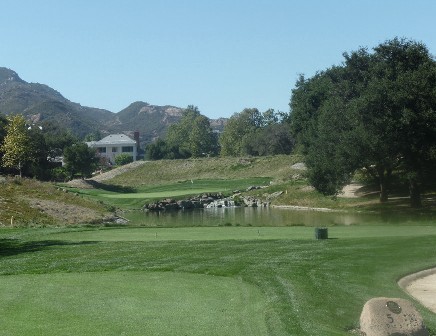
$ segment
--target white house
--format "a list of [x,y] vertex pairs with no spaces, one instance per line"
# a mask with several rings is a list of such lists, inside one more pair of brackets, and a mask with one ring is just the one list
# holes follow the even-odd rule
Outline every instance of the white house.
[[101,157],[107,158],[110,163],[115,164],[115,156],[122,154],[128,154],[132,156],[135,162],[138,154],[137,151],[138,142],[127,136],[123,134],[113,134],[108,136],[98,141],[85,142],[90,148],[95,148]]

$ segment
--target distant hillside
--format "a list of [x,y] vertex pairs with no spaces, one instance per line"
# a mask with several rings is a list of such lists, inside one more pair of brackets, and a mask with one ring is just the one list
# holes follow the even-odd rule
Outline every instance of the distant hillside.
[[106,110],[84,107],[79,104],[74,103],[65,98],[57,91],[45,85],[37,83],[28,83],[21,79],[14,71],[4,68],[0,68],[0,112],[7,115],[12,114],[22,114],[34,123],[43,122],[50,122],[61,125],[69,129],[74,133],[81,137],[95,130],[96,126],[104,131],[106,121],[114,118],[114,114]]
[[116,124],[112,125],[112,130],[119,132],[124,132],[127,130],[135,131],[136,130],[140,131],[141,135],[141,142],[145,143],[149,143],[159,137],[164,135],[169,125],[173,124],[179,121],[183,113],[183,109],[172,106],[159,106],[151,105],[145,102],[135,102],[116,114]]
[[[183,112],[182,108],[171,106],[159,106],[151,105],[145,102],[135,102],[118,113],[113,113],[107,110],[83,106],[68,100],[57,91],[46,85],[35,83],[29,83],[21,79],[16,72],[8,68],[0,67],[0,112],[6,115],[13,114],[22,114],[29,120],[35,123],[50,122],[68,128],[75,134],[82,138],[86,135],[95,131],[100,131],[103,135],[113,133],[123,133],[132,136],[134,131],[139,131],[142,144],[149,143],[158,137],[164,136],[169,125],[178,122]],[[226,120],[222,118],[217,120],[211,120],[212,127],[221,131]]]

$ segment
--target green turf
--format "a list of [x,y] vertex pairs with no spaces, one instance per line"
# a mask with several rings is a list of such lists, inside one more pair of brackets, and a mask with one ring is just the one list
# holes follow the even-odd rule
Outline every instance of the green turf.
[[2,335],[131,335],[180,335],[180,330],[197,335],[265,335],[266,331],[265,319],[266,301],[256,287],[234,279],[202,275],[169,272],[97,272],[95,273],[61,273],[34,275],[5,276],[1,278],[0,295],[0,322]]
[[210,193],[223,191],[222,188],[210,188],[206,189],[192,188],[191,189],[183,190],[170,191],[150,192],[127,193],[121,194],[103,194],[105,193],[99,194],[103,197],[109,198],[126,199],[126,198],[141,199],[165,198],[184,196],[203,193],[208,192]]
[[[131,228],[109,229],[85,229],[73,231],[69,230],[63,233],[56,233],[56,229],[49,236],[43,235],[41,239],[73,241],[154,241],[177,240],[201,240],[205,241],[210,240],[255,240],[288,239],[296,240],[305,239],[314,239],[315,233],[315,229],[310,227],[188,227],[184,228]],[[340,226],[328,228],[328,234],[330,239],[384,237],[416,237],[432,235],[436,235],[436,226],[391,226]]]
[[[207,275],[238,282],[246,283],[256,287],[267,301],[264,312],[265,329],[260,335],[349,335],[348,330],[357,327],[362,307],[369,298],[380,296],[410,298],[398,286],[396,282],[399,278],[412,272],[436,266],[436,234],[431,227],[385,227],[353,227],[329,227],[329,235],[334,239],[316,240],[308,236],[314,229],[307,231],[307,238],[303,227],[287,228],[301,233],[289,238],[282,235],[279,239],[262,239],[184,240],[156,239],[152,236],[146,239],[144,232],[156,232],[151,229],[112,229],[76,232],[78,229],[0,230],[0,281],[11,279],[18,282],[32,274],[45,274],[46,279],[61,277],[67,274],[78,281],[89,272],[98,276],[125,277],[125,283],[134,283],[139,272],[151,277],[155,272],[167,272],[169,278],[182,274]],[[176,329],[180,335],[205,335],[204,330],[196,331],[174,320],[160,319],[162,328],[156,335],[175,335],[170,331]],[[436,329],[436,316],[415,302],[433,336]],[[117,310],[103,314],[113,314],[112,323],[119,334],[128,333],[128,326],[123,326],[116,317]],[[253,228],[221,227],[221,232],[246,233]],[[158,229],[176,236],[186,234],[189,229]],[[57,318],[45,322],[68,328],[68,324]],[[95,280],[86,289],[100,291],[99,281]],[[41,309],[50,309],[53,300],[46,300],[41,303]],[[32,331],[38,325],[29,319],[25,327]],[[3,293],[0,302],[6,302],[8,287],[13,285],[9,283]],[[23,307],[30,307],[32,302],[23,297]],[[236,323],[242,316],[235,313],[232,321]],[[108,301],[112,297],[101,292]],[[165,287],[166,281],[162,280],[160,284]]]

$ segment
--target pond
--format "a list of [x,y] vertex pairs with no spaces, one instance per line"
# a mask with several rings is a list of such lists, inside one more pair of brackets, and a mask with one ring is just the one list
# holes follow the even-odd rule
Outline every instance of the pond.
[[427,214],[405,216],[401,214],[391,212],[382,214],[378,213],[359,212],[331,211],[299,210],[284,208],[264,208],[235,207],[231,208],[219,208],[173,211],[152,212],[138,213],[133,216],[135,222],[143,226],[158,227],[184,227],[207,226],[272,226],[276,227],[285,226],[314,226],[357,225],[377,225],[382,224],[386,225],[393,224],[412,225],[416,224],[423,225],[436,223],[436,216]]

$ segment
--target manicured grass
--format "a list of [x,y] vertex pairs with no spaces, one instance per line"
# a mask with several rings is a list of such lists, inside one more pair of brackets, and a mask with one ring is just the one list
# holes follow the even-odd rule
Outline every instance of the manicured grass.
[[[158,238],[144,234],[158,229],[111,229],[73,232],[79,229],[1,230],[0,251],[0,282],[12,275],[18,282],[32,274],[43,274],[48,282],[51,275],[59,281],[67,273],[81,283],[90,271],[98,278],[108,276],[134,284],[139,275],[152,276],[155,272],[167,274],[169,279],[187,274],[216,276],[224,282],[230,281],[239,290],[234,281],[255,286],[267,301],[263,309],[261,325],[265,320],[265,329],[259,334],[268,335],[349,335],[348,330],[357,327],[362,307],[369,298],[380,296],[410,298],[397,286],[396,281],[405,274],[436,266],[436,233],[432,227],[360,227],[329,227],[329,234],[333,239],[317,241],[306,235],[314,231],[302,227],[282,229],[294,230],[295,236],[287,237],[279,230],[280,239],[236,239],[258,228],[207,228],[203,238],[216,236],[220,232],[232,232],[234,240],[224,236],[221,240],[180,240],[181,236],[192,231],[188,229],[159,229]],[[177,334],[201,335],[209,334],[203,330],[197,332],[177,319],[164,319],[156,321],[168,324],[160,330],[160,335],[174,335],[173,330],[178,330]],[[102,296],[98,300],[110,300],[111,295],[105,294],[105,286],[112,281],[101,280],[103,285],[98,280],[90,282],[89,288],[83,288]],[[416,303],[433,335],[436,328],[436,316]],[[128,325],[124,325],[114,317],[112,322],[118,334],[129,333]],[[69,328],[60,317],[47,321],[58,328]],[[128,303],[132,310],[132,319],[139,319],[140,310]],[[51,301],[41,299],[42,309],[49,310],[52,305]],[[195,312],[199,320],[207,318],[208,312]],[[200,286],[204,278],[193,276],[192,281]],[[22,307],[27,307],[32,303],[22,296]],[[36,327],[34,321],[29,321],[25,327],[30,330]],[[171,232],[173,236],[159,239],[160,233]],[[166,279],[161,279],[162,291],[166,291]],[[130,289],[126,289],[127,294],[119,294],[128,301]],[[235,314],[231,323],[238,321],[242,315]],[[145,309],[147,304],[145,298],[138,298]],[[170,299],[162,298],[170,305],[174,305]],[[111,313],[107,311],[101,314],[117,314],[116,309]],[[224,332],[216,335],[231,335]],[[8,295],[7,289],[2,295]],[[0,302],[6,302],[4,296]],[[211,229],[223,231],[207,231]]]
[[206,190],[197,188],[190,188],[192,189],[184,190],[172,191],[150,192],[129,193],[123,194],[100,194],[100,196],[108,198],[123,199],[152,199],[157,198],[155,199],[165,198],[185,196],[196,194],[200,194],[206,192],[219,192],[223,190],[219,188],[213,189],[211,188]]
[[[314,239],[314,228],[308,227],[186,227],[184,228],[146,228],[92,229],[78,230],[74,231],[70,230],[62,233],[57,233],[54,230],[49,236],[43,235],[38,239],[45,239],[65,241],[159,241],[182,240],[204,241],[215,240],[261,240],[284,239],[289,240]],[[436,226],[391,226],[341,226],[328,228],[328,234],[330,239],[356,238],[399,237],[420,237],[432,235],[436,235]]]
[[89,272],[85,273],[63,273],[5,276],[1,278],[0,295],[0,319],[2,335],[106,335],[179,335],[182,330],[191,335],[266,335],[266,328],[264,314],[266,307],[266,300],[255,286],[227,277],[218,277],[194,274],[167,272]]

